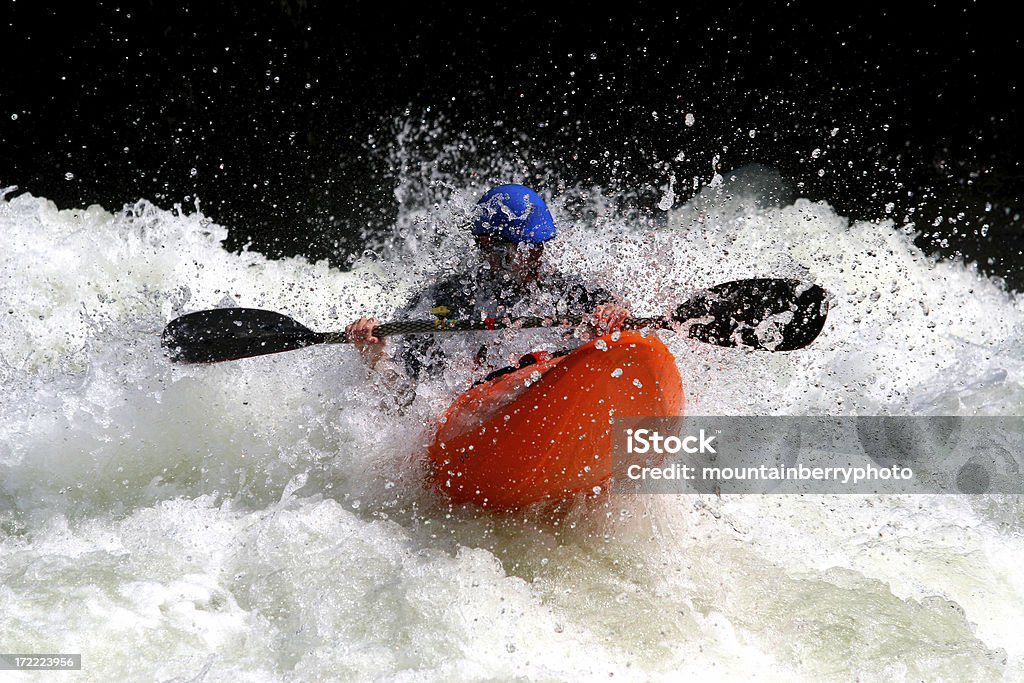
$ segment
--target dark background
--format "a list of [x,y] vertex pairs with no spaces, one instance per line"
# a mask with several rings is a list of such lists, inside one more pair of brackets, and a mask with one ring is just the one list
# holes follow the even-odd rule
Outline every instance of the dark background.
[[684,199],[695,175],[707,182],[716,155],[720,171],[755,161],[778,168],[804,196],[827,201],[847,217],[914,220],[923,246],[962,254],[1019,286],[1024,145],[1020,114],[1022,43],[1015,20],[996,3],[908,3],[897,9],[842,3],[691,2],[676,10],[654,7],[604,11],[583,3],[482,4],[460,9],[438,2],[418,4],[251,0],[196,3],[80,2],[54,9],[26,0],[4,0],[0,39],[0,183],[50,198],[63,208],[99,203],[112,210],[143,197],[163,207],[200,200],[203,212],[230,229],[229,249],[245,244],[271,255],[300,253],[346,266],[368,241],[390,231],[396,212],[395,132],[405,123],[438,123],[447,134],[542,160],[535,178],[542,186],[545,174],[572,184],[632,192],[637,210],[652,211],[671,172]]

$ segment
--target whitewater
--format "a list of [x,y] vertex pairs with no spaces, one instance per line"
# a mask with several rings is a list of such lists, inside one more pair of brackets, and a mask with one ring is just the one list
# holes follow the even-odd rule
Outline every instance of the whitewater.
[[[83,653],[81,673],[5,673],[5,680],[173,681],[434,680],[722,680],[812,681],[1024,680],[1024,644],[1014,633],[1024,618],[1024,505],[1014,495],[814,496],[597,495],[561,510],[500,515],[453,507],[423,485],[421,457],[435,418],[470,378],[459,367],[421,386],[408,410],[396,413],[349,346],[326,346],[214,365],[173,365],[160,348],[160,330],[177,315],[222,305],[278,310],[317,330],[338,330],[362,314],[387,318],[437,271],[464,266],[472,256],[471,238],[458,228],[485,186],[448,183],[445,205],[402,203],[391,247],[367,252],[349,272],[305,260],[223,250],[228,229],[207,219],[200,205],[162,209],[145,201],[113,211],[96,206],[70,210],[10,187],[0,195],[0,652]],[[701,287],[747,277],[799,277],[827,288],[833,304],[825,330],[808,349],[775,355],[715,347],[666,331],[658,333],[677,358],[692,415],[1020,415],[1024,404],[1024,305],[998,282],[959,262],[937,260],[914,246],[914,226],[891,221],[851,221],[820,201],[771,202],[725,175],[684,203],[667,193],[658,222],[621,216],[600,192],[545,192],[562,233],[544,254],[554,266],[619,293],[637,315],[656,315]]]

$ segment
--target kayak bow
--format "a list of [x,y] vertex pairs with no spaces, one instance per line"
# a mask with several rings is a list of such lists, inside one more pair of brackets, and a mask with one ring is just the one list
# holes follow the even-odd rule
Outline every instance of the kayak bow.
[[472,503],[491,509],[515,509],[541,501],[558,501],[579,493],[597,493],[613,475],[611,417],[677,415],[683,410],[684,396],[681,378],[673,355],[656,336],[626,330],[588,343],[569,354],[530,365],[474,387],[459,396],[443,415],[427,455],[430,482],[456,503]]

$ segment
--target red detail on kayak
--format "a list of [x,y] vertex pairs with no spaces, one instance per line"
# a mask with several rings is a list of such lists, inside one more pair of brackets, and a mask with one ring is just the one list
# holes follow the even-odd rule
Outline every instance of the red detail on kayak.
[[568,355],[544,359],[466,391],[445,411],[427,455],[430,482],[456,503],[472,503],[493,509],[514,509],[541,501],[557,501],[604,485],[612,474],[610,417],[681,415],[684,404],[682,381],[673,355],[657,337],[624,330],[614,342],[609,335],[583,346]]

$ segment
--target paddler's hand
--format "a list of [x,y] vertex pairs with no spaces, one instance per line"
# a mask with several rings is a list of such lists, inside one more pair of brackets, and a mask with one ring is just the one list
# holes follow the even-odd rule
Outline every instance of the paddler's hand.
[[345,332],[348,338],[355,346],[366,364],[372,369],[383,355],[385,340],[373,335],[374,327],[380,323],[376,318],[363,317],[347,326]]
[[602,336],[620,330],[626,319],[630,317],[631,313],[628,308],[612,303],[598,305],[593,312],[591,323],[597,336]]

